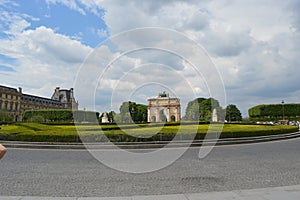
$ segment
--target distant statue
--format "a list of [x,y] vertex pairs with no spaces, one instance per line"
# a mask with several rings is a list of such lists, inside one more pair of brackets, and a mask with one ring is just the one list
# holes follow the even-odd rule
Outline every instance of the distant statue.
[[212,118],[212,122],[218,122],[218,120],[217,109],[215,108],[213,109]]
[[103,116],[101,119],[101,122],[104,123],[109,123],[108,114],[109,113],[105,112],[104,111]]

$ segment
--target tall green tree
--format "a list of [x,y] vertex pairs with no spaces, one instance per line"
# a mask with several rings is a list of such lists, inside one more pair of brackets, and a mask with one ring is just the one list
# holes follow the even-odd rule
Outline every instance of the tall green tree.
[[136,104],[136,109],[134,115],[135,113],[134,117],[134,121],[137,122],[147,122],[147,110],[148,110],[146,105],[140,104]]
[[212,113],[214,109],[217,109],[217,113],[223,115],[223,110],[218,101],[217,99],[211,98],[205,99],[207,98],[198,98],[191,101],[189,102],[186,109],[186,114],[184,118],[185,120],[192,121],[211,121],[212,117]]
[[108,117],[109,121],[114,123],[115,122],[115,118],[114,120],[116,113],[114,111],[110,111],[108,114]]
[[236,105],[232,104],[231,104],[227,106],[226,109],[226,115],[225,119],[229,122],[234,121],[242,121],[242,115],[240,111],[237,107]]
[[121,104],[119,111],[120,109],[121,122],[126,123],[132,123],[133,121],[132,116],[131,118],[131,113],[134,113],[134,108],[136,104],[134,102],[128,101],[130,102],[123,102],[122,105]]
[[134,102],[129,101],[127,102],[123,102],[121,106],[120,107],[120,112],[121,122],[125,123],[142,122],[146,122],[147,120],[147,106],[142,104],[137,104]]
[[194,121],[199,121],[200,119],[200,106],[199,104],[203,101],[207,99],[204,98],[198,98],[194,99],[195,100],[189,102],[186,109],[185,120]]

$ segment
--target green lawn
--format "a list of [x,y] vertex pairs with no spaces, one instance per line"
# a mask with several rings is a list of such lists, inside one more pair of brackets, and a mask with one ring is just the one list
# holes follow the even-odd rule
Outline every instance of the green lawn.
[[194,139],[196,134],[196,139],[203,139],[209,128],[209,135],[222,130],[221,138],[243,137],[247,137],[263,135],[271,135],[276,134],[296,132],[298,129],[297,127],[282,125],[271,126],[267,125],[251,125],[229,124],[224,125],[223,129],[221,129],[223,125],[217,124],[210,125],[206,124],[197,125],[193,124],[183,125],[176,125],[162,126],[152,125],[141,127],[142,126],[126,125],[117,126],[115,125],[102,125],[103,130],[98,126],[93,125],[91,126],[86,125],[82,126],[62,125],[49,125],[34,123],[18,123],[14,124],[1,126],[0,133],[0,140],[36,141],[51,142],[79,142],[80,140],[93,142],[104,141],[106,140],[106,135],[112,142],[123,141],[142,141],[165,140],[172,140],[177,133],[178,138],[183,139]]

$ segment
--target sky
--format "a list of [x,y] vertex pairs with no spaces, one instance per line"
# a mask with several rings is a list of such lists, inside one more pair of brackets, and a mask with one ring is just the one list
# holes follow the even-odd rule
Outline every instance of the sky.
[[165,90],[173,96],[181,98],[183,112],[188,101],[198,97],[216,97],[223,107],[234,103],[242,112],[243,116],[247,118],[247,109],[258,104],[281,103],[300,103],[299,75],[300,71],[300,2],[296,0],[277,1],[271,0],[167,0],[163,1],[113,0],[43,0],[19,1],[1,0],[0,5],[0,84],[16,88],[22,87],[24,93],[51,97],[55,87],[68,88],[74,87],[75,95],[79,102],[79,107],[101,111],[117,110],[120,103],[125,100],[129,100],[147,104],[146,98],[152,97]]

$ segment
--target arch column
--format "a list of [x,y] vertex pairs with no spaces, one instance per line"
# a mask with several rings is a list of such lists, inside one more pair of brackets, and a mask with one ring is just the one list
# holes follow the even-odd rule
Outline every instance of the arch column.
[[150,108],[148,106],[147,111],[147,122],[152,122],[151,119],[150,112]]
[[168,114],[167,112],[167,122],[171,122],[170,108],[168,106],[167,110]]
[[160,113],[158,112],[160,112],[158,107],[157,109],[156,107],[156,122],[160,122],[161,121],[160,117]]

